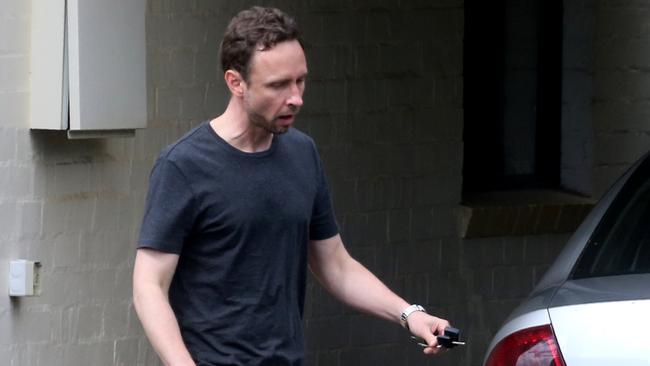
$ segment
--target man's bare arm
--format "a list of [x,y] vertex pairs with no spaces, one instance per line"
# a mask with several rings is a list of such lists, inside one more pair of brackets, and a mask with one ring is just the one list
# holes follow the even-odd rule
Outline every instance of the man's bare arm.
[[179,259],[178,255],[166,253],[150,249],[137,249],[133,278],[133,296],[135,309],[150,342],[165,366],[191,366],[195,365],[182,339],[179,326],[168,300],[168,290]]
[[[341,301],[357,309],[394,322],[400,322],[400,313],[410,305],[387,287],[375,276],[361,264],[349,255],[339,235],[328,239],[310,242],[309,253],[309,264],[312,272],[326,289]],[[449,322],[422,312],[414,312],[409,316],[407,321],[411,333],[425,340],[428,345],[423,351],[428,354],[435,354],[441,351],[437,346],[436,334],[442,334],[445,327],[449,326]]]

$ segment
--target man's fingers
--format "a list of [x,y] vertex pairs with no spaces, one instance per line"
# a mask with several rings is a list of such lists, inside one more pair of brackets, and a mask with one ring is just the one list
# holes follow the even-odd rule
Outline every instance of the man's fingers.
[[432,351],[439,349],[437,348],[439,348],[438,340],[437,342],[437,337],[432,333],[428,331],[427,330],[421,339],[422,345],[424,347],[425,353],[436,353]]
[[424,348],[423,352],[426,354],[433,355],[435,355],[446,351],[447,349],[443,347],[437,346],[435,347],[428,347]]
[[445,329],[450,326],[449,322],[443,319],[438,318],[431,328],[432,333],[436,335],[440,335],[444,334]]

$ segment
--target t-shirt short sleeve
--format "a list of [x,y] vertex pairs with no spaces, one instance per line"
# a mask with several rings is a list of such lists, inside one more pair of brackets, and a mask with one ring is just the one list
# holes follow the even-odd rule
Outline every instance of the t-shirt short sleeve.
[[145,205],[145,210],[138,243],[138,248],[151,248],[165,252],[178,254],[182,251],[183,244],[191,232],[195,214],[195,201],[189,182],[176,165],[163,156],[160,156],[155,164],[150,176],[149,189]]
[[309,231],[309,240],[322,240],[330,238],[334,236],[339,232],[335,217],[325,173],[321,165],[319,163],[320,173],[318,185],[318,189],[314,204]]

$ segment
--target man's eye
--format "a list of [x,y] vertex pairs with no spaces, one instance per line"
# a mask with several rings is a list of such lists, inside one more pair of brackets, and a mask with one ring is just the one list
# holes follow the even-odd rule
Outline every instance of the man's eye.
[[268,85],[274,89],[279,89],[284,87],[286,83],[284,82],[274,82]]

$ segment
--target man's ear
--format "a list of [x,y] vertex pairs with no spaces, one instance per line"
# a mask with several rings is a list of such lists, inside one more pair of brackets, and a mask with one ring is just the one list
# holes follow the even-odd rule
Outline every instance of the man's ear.
[[245,82],[243,79],[241,74],[237,71],[230,69],[225,72],[224,77],[226,84],[233,96],[241,97],[244,93],[245,87]]

